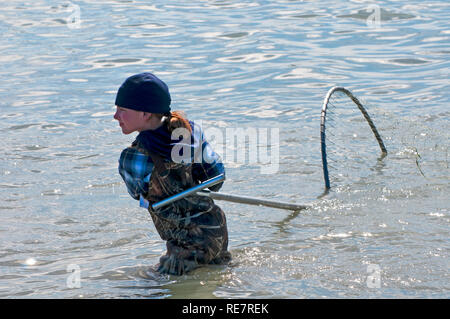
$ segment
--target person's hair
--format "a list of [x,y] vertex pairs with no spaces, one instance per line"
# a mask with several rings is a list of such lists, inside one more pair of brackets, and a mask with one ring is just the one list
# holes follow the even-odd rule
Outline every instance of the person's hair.
[[170,133],[172,133],[175,129],[180,128],[184,128],[188,130],[191,135],[192,133],[192,129],[190,124],[183,111],[172,111],[164,114],[158,114],[162,120],[163,115],[165,117],[164,122],[164,123],[167,127]]

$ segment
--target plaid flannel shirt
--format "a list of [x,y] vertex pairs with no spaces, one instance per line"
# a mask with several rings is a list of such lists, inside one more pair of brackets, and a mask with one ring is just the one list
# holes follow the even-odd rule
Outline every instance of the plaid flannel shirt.
[[[128,192],[134,199],[139,200],[141,193],[144,197],[147,195],[148,185],[154,165],[150,156],[144,154],[133,148],[130,147],[123,150],[120,156],[118,170],[126,185]],[[193,122],[190,122],[192,127],[191,146],[191,158],[194,159],[194,156],[202,155],[201,160],[195,159],[192,172],[194,180],[202,182],[225,172],[223,164],[220,157],[212,148],[205,138],[202,129]],[[214,191],[218,191],[221,187],[222,183],[209,188]]]

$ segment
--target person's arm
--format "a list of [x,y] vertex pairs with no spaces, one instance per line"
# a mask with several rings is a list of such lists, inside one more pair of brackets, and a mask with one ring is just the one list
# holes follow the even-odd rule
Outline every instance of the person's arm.
[[153,165],[149,157],[139,152],[133,148],[125,148],[122,152],[119,159],[119,165],[118,170],[125,183],[130,196],[136,200],[140,199],[141,194],[145,197],[147,194],[149,181]]
[[[202,145],[195,151],[200,151],[201,149],[202,154],[201,159],[201,163],[195,162],[193,165],[193,177],[199,182],[203,182],[209,179],[217,176],[221,174],[225,174],[225,170],[224,166],[220,157],[212,148],[205,138],[203,132],[200,127],[194,124],[193,129],[194,145]],[[212,191],[219,191],[223,184],[223,182],[208,188]]]

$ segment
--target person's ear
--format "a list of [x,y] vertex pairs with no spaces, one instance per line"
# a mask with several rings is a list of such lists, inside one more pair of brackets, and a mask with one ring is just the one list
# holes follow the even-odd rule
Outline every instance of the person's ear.
[[152,113],[147,112],[143,112],[143,116],[146,121],[150,120],[152,116]]

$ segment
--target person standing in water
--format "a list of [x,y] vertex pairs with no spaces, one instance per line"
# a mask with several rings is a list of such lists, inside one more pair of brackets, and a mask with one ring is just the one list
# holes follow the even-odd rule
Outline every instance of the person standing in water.
[[[220,158],[205,139],[201,128],[193,122],[185,118],[183,112],[170,110],[171,98],[167,85],[152,73],[140,73],[127,78],[118,90],[115,101],[116,109],[114,119],[118,121],[123,134],[139,132],[134,142],[122,151],[119,160],[119,172],[125,183],[129,194],[147,208],[161,238],[166,241],[167,253],[161,257],[157,268],[159,272],[165,274],[182,275],[202,265],[227,263],[232,258],[228,250],[228,233],[225,214],[209,197],[198,195],[191,195],[156,210],[152,210],[152,204],[225,172],[223,164]],[[218,191],[223,183],[210,187],[210,191]],[[182,134],[171,134],[176,130]],[[174,140],[171,135],[179,136]]]

